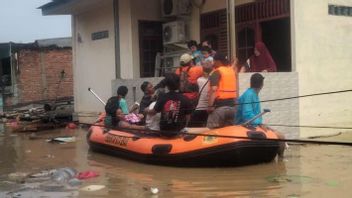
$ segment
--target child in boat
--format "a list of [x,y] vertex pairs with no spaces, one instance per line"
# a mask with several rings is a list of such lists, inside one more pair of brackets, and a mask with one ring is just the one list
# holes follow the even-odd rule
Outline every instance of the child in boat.
[[122,112],[125,116],[125,118],[123,119],[132,124],[136,124],[140,122],[144,117],[144,115],[142,114],[135,114],[134,112],[138,109],[139,105],[137,103],[133,105],[130,109],[129,111],[128,106],[128,105],[125,99],[126,96],[128,92],[128,88],[125,86],[119,86],[117,90],[117,96],[119,99],[119,105]]
[[178,91],[180,84],[180,79],[178,75],[174,73],[170,73],[165,75],[165,84],[169,91],[161,97],[159,97],[153,109],[146,109],[145,112],[150,115],[154,115],[161,112],[160,129],[163,136],[171,137],[179,134],[179,132],[187,126],[190,119],[190,116],[192,112],[192,105],[188,99],[180,93]]
[[121,98],[118,96],[112,96],[108,101],[105,107],[106,115],[105,119],[104,120],[104,124],[106,127],[113,128],[118,127],[122,128],[135,129],[142,130],[146,128],[143,126],[139,126],[131,122],[127,119],[126,120],[126,116],[121,108],[120,103]]
[[[250,88],[249,88],[242,94],[238,100],[238,106],[236,114],[236,124],[242,124],[252,119],[261,113],[261,106],[258,94],[260,92],[264,85],[264,78],[261,74],[257,73],[256,73],[251,76],[250,83]],[[264,129],[269,128],[262,124],[264,123],[263,122],[262,117],[260,117],[249,123],[254,126],[259,126],[263,128]],[[278,153],[279,158],[283,158],[286,145],[286,143],[284,142],[280,142],[280,147]],[[274,132],[279,138],[280,139],[285,139],[285,137],[282,133],[275,131]]]

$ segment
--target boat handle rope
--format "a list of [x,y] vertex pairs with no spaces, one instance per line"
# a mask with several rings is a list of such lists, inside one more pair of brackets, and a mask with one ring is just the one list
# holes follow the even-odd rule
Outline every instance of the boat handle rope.
[[[236,136],[226,135],[220,135],[201,133],[193,133],[181,132],[178,134],[184,135],[208,137],[223,138],[242,139],[247,140],[268,141],[280,142],[295,143],[311,144],[328,145],[350,146],[352,146],[352,142],[348,142],[328,141],[306,140],[302,139],[277,139],[267,138],[267,139],[251,137]],[[160,135],[161,131],[157,130],[142,130],[126,128],[118,127],[120,128],[108,127],[103,126],[105,125],[95,124],[83,123],[79,123],[80,125],[101,127],[112,130],[119,130],[134,131],[138,132],[142,134],[148,135]],[[128,138],[139,138],[135,136],[134,137],[128,136],[127,136],[125,137]],[[125,136],[120,136],[123,137]]]

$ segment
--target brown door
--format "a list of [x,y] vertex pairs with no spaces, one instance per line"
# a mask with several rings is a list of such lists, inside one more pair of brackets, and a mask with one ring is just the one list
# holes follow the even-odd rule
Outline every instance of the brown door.
[[139,21],[139,35],[140,57],[140,76],[143,77],[154,77],[155,69],[155,65],[156,55],[158,52],[162,52],[163,48],[162,43],[162,23],[157,21]]

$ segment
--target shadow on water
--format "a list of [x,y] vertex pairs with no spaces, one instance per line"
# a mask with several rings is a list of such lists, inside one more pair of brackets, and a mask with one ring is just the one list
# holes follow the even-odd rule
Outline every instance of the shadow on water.
[[[90,151],[85,138],[86,132],[80,129],[74,130],[63,129],[38,133],[38,139],[29,140],[29,134],[12,134],[7,131],[0,133],[0,147],[1,151],[0,168],[0,197],[10,191],[27,185],[9,182],[8,174],[16,172],[31,173],[47,169],[52,169],[66,167],[71,167],[81,171],[92,170],[98,172],[101,176],[84,181],[82,185],[70,191],[47,192],[29,189],[23,191],[20,197],[37,197],[41,196],[54,197],[164,197],[319,197],[327,197],[331,196],[344,197],[352,193],[348,186],[352,185],[351,167],[352,159],[351,148],[335,146],[291,146],[287,153],[284,161],[275,161],[270,163],[251,166],[228,168],[180,168],[149,165],[126,160]],[[44,141],[49,138],[62,135],[71,135],[76,137],[77,142],[65,144],[51,144]],[[80,189],[90,185],[102,185],[106,187],[97,191],[86,192]],[[158,188],[159,194],[153,195],[150,190],[151,186]]]

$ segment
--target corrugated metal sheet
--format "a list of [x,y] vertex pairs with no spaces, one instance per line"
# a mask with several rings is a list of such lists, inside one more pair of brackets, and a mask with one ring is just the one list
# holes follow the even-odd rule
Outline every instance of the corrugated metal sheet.
[[36,40],[36,42],[35,42],[39,48],[53,47],[64,48],[68,47],[72,47],[72,41],[71,37],[67,37],[65,38],[60,38],[48,39]]

